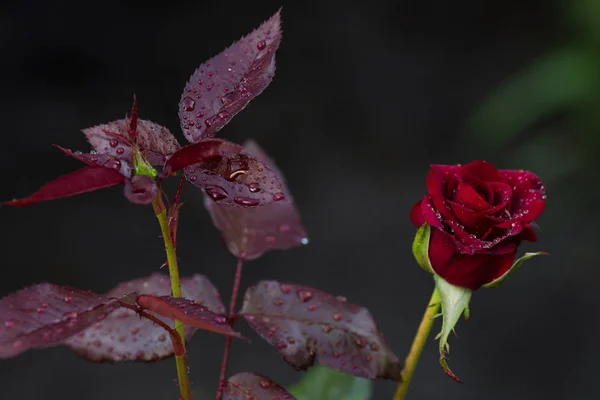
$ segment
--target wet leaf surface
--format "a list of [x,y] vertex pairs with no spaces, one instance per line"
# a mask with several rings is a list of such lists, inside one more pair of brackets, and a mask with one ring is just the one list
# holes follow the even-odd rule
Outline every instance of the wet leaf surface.
[[285,360],[297,369],[305,369],[316,363],[359,377],[371,379],[387,379],[400,380],[401,365],[399,360],[386,344],[369,311],[365,308],[347,303],[344,299],[307,287],[270,281],[262,281],[247,290],[240,313],[261,337],[276,348]]
[[[70,338],[65,343],[74,350],[89,359],[95,361],[152,361],[171,356],[173,352],[173,347],[166,331],[149,320],[140,318],[133,310],[121,309],[110,316],[81,333]],[[222,314],[226,311],[216,289],[209,280],[199,274],[181,280],[182,296],[206,307],[216,313]],[[133,292],[158,296],[166,296],[171,294],[170,282],[167,274],[155,273],[148,277],[134,280],[120,284],[106,295],[119,298]],[[186,342],[190,340],[197,329],[190,326],[184,326]],[[174,322],[166,317],[156,316],[169,326],[174,328]]]
[[293,396],[280,386],[272,381],[268,378],[257,374],[247,372],[243,372],[235,375],[229,378],[224,391],[223,400],[295,400]]
[[[261,161],[275,174],[279,186],[273,196],[278,195],[279,200],[253,208],[243,208],[215,202],[209,196],[205,196],[205,205],[211,216],[214,224],[220,231],[230,252],[235,256],[250,260],[257,258],[267,251],[275,249],[287,249],[308,243],[308,237],[303,227],[290,192],[286,186],[283,175],[269,158],[255,142],[249,141],[245,146],[245,152]],[[258,181],[250,184],[249,191],[258,193],[264,189]]]
[[280,10],[258,28],[203,64],[195,71],[186,85],[179,104],[179,115],[182,129],[187,139],[194,143],[204,138],[212,137],[253,99],[261,93],[270,83],[275,72],[275,54],[281,41]]
[[29,349],[47,347],[59,344],[64,340],[98,322],[105,320],[108,315],[121,306],[118,301],[95,293],[46,283],[28,287],[5,297],[0,300],[0,358],[7,358],[15,356]]

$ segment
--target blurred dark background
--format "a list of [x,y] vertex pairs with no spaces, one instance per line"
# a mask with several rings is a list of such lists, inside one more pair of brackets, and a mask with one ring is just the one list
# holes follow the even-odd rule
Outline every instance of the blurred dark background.
[[[451,367],[467,384],[462,387],[445,376],[438,366],[437,343],[430,338],[409,393],[410,399],[597,399],[600,395],[597,384],[599,319],[596,283],[600,279],[597,258],[600,192],[598,182],[600,139],[600,1],[487,1],[466,0],[451,2],[385,1],[324,1],[283,3],[284,40],[277,56],[277,74],[273,84],[219,134],[237,143],[253,137],[273,156],[285,173],[311,239],[310,246],[285,252],[273,252],[246,266],[243,286],[264,278],[296,282],[346,296],[370,309],[397,355],[405,357],[433,286],[432,278],[416,266],[409,249],[415,230],[408,218],[410,207],[425,194],[425,179],[430,163],[463,163],[484,158],[501,168],[534,170],[547,185],[548,201],[537,243],[523,245],[523,250],[546,250],[553,256],[531,260],[499,289],[475,292],[471,305],[471,321],[457,324],[458,338],[451,338]],[[273,14],[282,2],[154,2],[105,0],[97,2],[23,0],[2,3],[0,10],[0,114],[3,138],[0,146],[1,200],[27,195],[49,180],[79,166],[50,145],[87,150],[81,129],[124,117],[136,93],[141,116],[169,127],[183,143],[176,110],[182,87],[195,68]],[[104,292],[122,281],[156,272],[164,259],[158,227],[150,208],[129,204],[117,188],[20,209],[0,208],[2,267],[0,296],[42,280]],[[175,362],[113,365],[89,363],[60,347],[26,353],[14,359],[0,361],[0,399],[176,399]],[[202,205],[200,192],[188,185],[178,240],[182,274],[204,273],[229,297],[235,259],[228,254]],[[242,327],[254,344],[234,343],[230,373],[251,369],[287,386],[301,377],[253,333]],[[191,376],[198,399],[214,398],[224,338],[200,331],[190,345]],[[376,382],[374,400],[392,399],[393,382]]]

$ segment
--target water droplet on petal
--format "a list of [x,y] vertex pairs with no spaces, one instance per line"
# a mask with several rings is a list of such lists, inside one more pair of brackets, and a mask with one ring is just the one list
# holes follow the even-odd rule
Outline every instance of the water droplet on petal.
[[114,148],[118,145],[118,141],[116,139],[112,139],[109,141],[109,145],[113,148]]
[[334,313],[332,316],[332,318],[336,321],[341,321],[343,319],[343,315],[338,313]]
[[262,41],[257,42],[256,46],[259,51],[261,51],[265,49],[266,47],[266,42],[264,40],[260,40]]
[[227,322],[227,318],[224,316],[217,316],[214,318],[214,322],[218,324],[226,324]]
[[14,326],[14,322],[12,321],[5,321],[4,326],[7,328],[12,328]]
[[120,147],[116,149],[116,153],[119,155],[122,155],[124,153],[124,149],[121,147]]
[[276,201],[280,201],[284,199],[285,199],[285,194],[280,192],[273,194],[273,200]]

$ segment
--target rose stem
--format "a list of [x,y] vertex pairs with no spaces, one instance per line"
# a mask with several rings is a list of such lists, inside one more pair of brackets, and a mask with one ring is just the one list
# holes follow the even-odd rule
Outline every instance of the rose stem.
[[433,321],[439,310],[440,306],[440,298],[437,289],[434,289],[426,310],[421,321],[414,339],[409,353],[405,361],[405,365],[402,374],[402,380],[398,385],[393,400],[404,400],[421,354],[432,327]]
[[[240,256],[237,262],[235,275],[229,308],[228,316],[231,318],[234,314],[242,275],[243,260],[244,262],[243,256]],[[227,366],[232,338],[228,335],[226,338],[222,364],[220,373],[218,389],[216,399],[221,400],[225,386],[226,380]],[[233,324],[231,319],[229,321],[230,326]]]
[[[167,214],[167,210],[163,202],[160,191],[153,203],[154,212],[159,222],[165,247],[170,278],[172,295],[175,299],[181,297],[180,281],[176,253],[170,231]],[[191,400],[191,393],[186,363],[186,358],[185,354],[181,356],[175,356],[177,369],[179,387],[182,400]],[[185,336],[183,324],[178,321],[174,321],[177,333],[179,334],[182,344],[185,350]]]

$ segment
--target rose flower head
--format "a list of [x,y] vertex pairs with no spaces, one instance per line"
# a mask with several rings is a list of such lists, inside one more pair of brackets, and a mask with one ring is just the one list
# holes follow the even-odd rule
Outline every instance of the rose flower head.
[[428,192],[411,210],[411,220],[418,228],[425,223],[431,226],[428,256],[433,272],[451,284],[475,290],[504,276],[513,264],[519,244],[524,240],[533,242],[538,239],[530,224],[543,213],[546,200],[545,189],[538,177],[531,172],[519,170],[498,170],[486,161],[475,161],[465,165],[433,165],[427,177],[426,183]]
[[434,274],[437,295],[441,304],[443,320],[442,330],[438,337],[441,357],[440,362],[445,372],[455,380],[460,381],[448,367],[445,358],[449,350],[448,337],[462,314],[469,318],[469,302],[473,291],[483,287],[495,287],[526,260],[543,253],[527,253],[515,261],[517,250],[523,240],[533,242],[538,239],[531,226],[544,210],[546,199],[545,189],[539,178],[531,172],[520,170],[499,170],[485,161],[475,161],[465,165],[432,165],[426,181],[427,193],[411,210],[411,221],[419,228],[413,244],[413,253],[421,267]]

